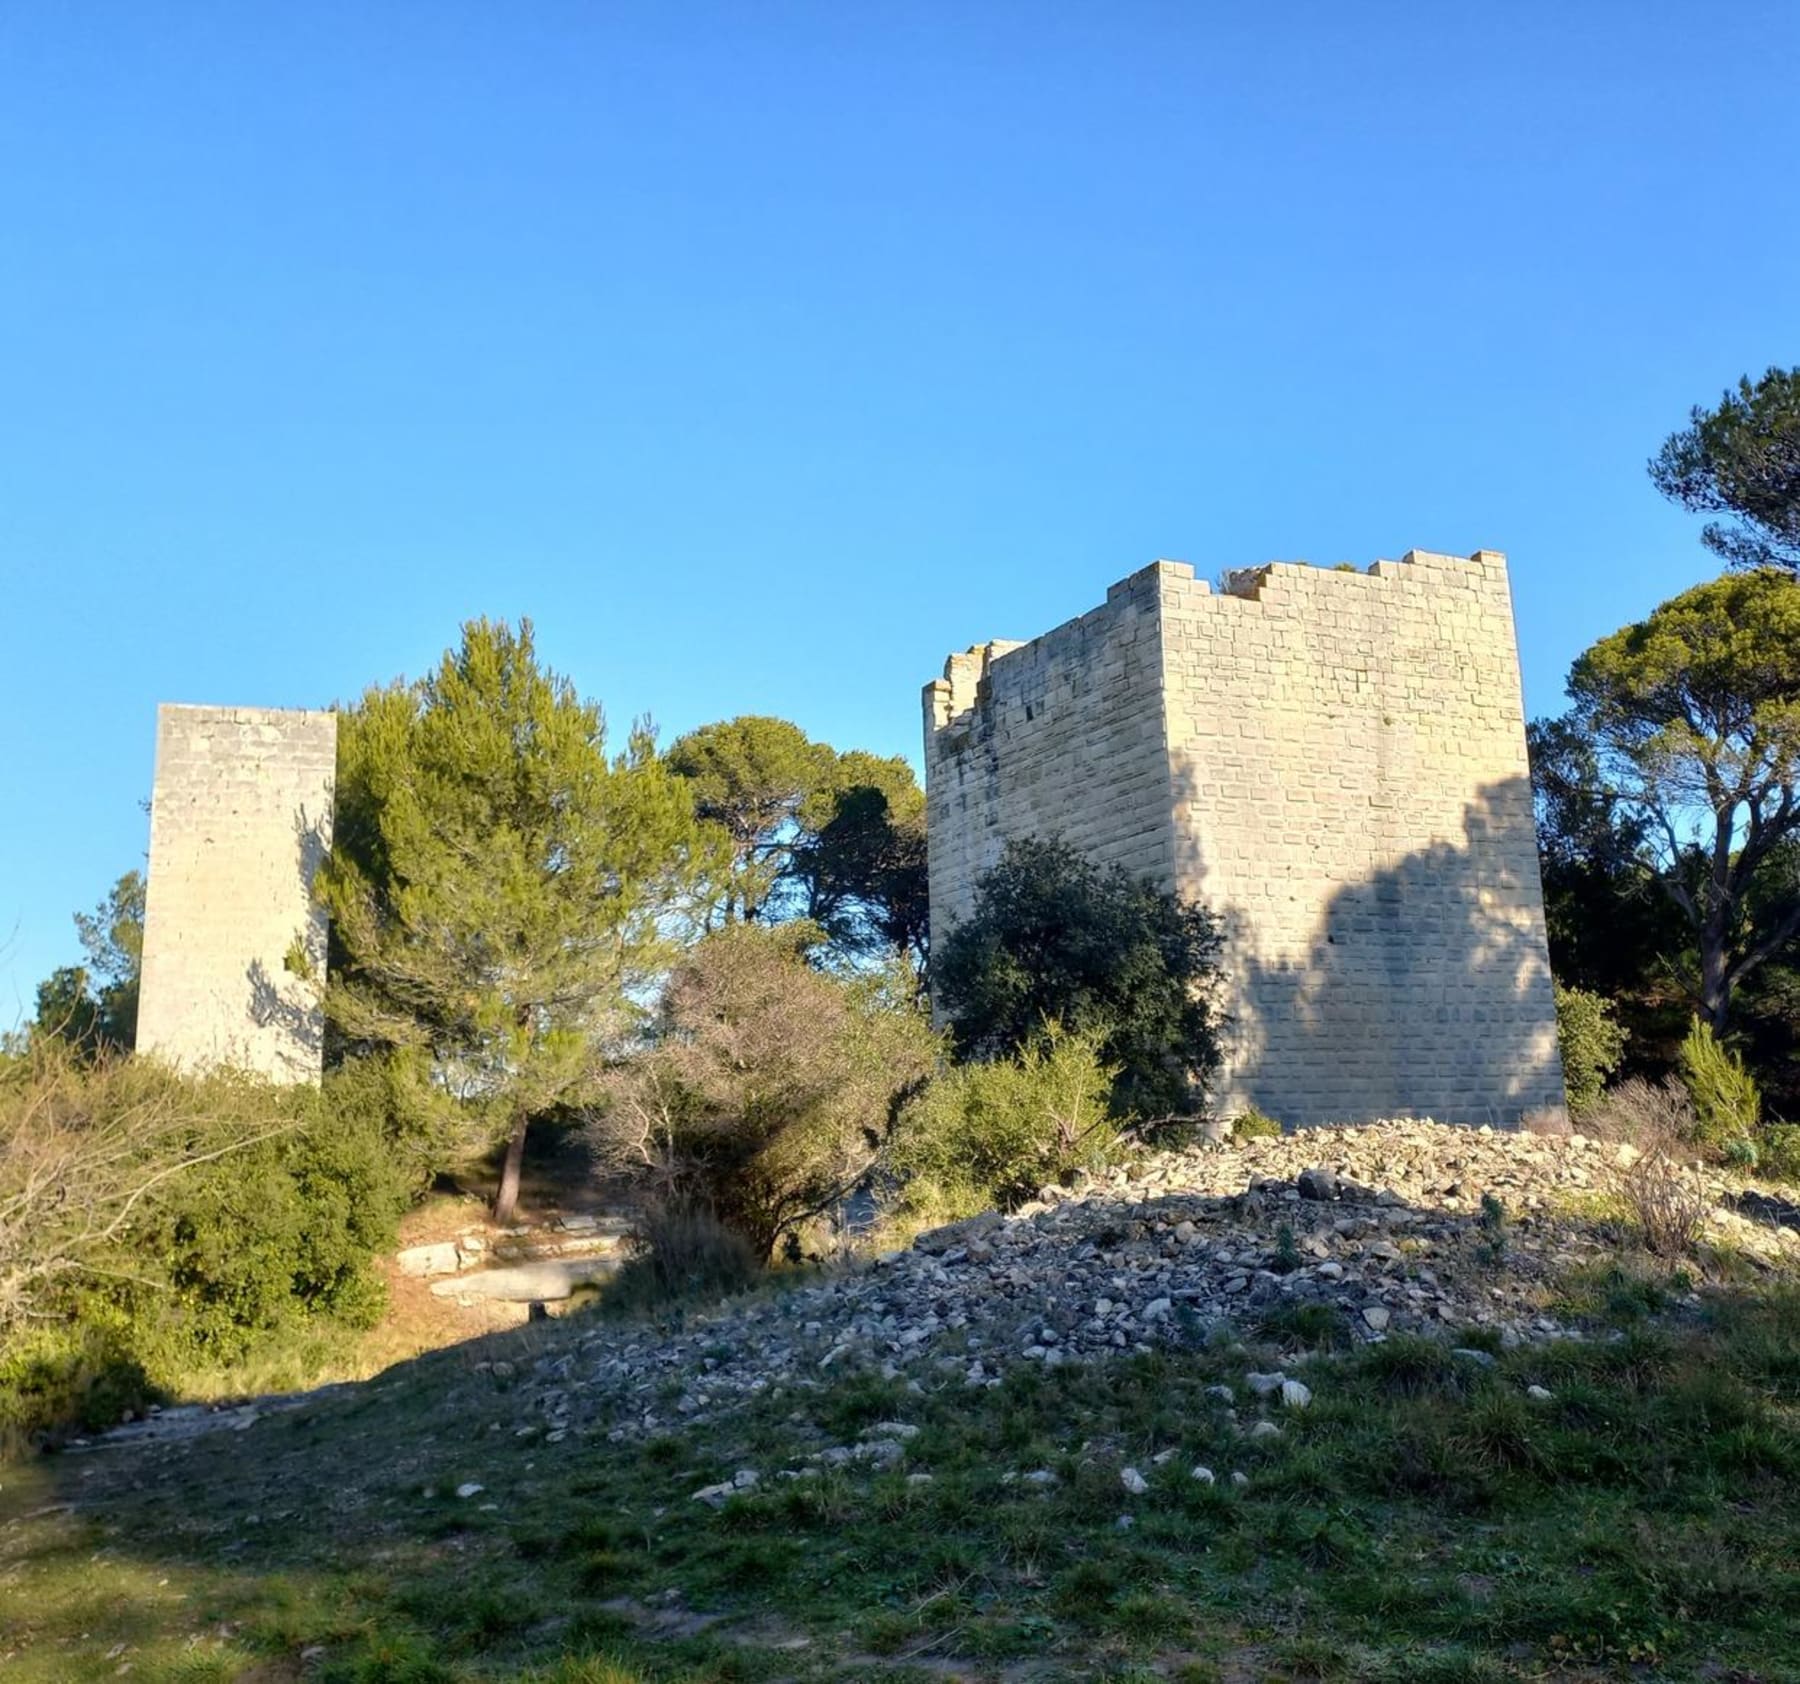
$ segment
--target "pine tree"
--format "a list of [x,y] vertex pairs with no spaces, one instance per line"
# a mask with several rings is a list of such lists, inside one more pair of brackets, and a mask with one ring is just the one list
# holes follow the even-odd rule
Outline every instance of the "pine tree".
[[581,1097],[595,1064],[594,1039],[632,1016],[631,992],[666,956],[667,921],[712,864],[687,785],[657,756],[648,727],[636,728],[623,755],[607,757],[602,710],[537,662],[531,626],[477,620],[432,675],[414,684],[374,688],[340,722],[336,827],[332,855],[318,878],[337,950],[325,1003],[336,1030],[350,1042],[421,1053],[507,1144],[494,1217],[512,1218],[530,1119]]

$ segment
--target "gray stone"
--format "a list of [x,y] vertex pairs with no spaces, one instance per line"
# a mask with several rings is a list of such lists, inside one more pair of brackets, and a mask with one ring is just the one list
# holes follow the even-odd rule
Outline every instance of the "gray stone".
[[939,1254],[989,1234],[1001,1224],[1002,1219],[996,1212],[986,1211],[965,1220],[925,1232],[914,1239],[914,1249],[927,1254]]
[[433,1294],[512,1302],[557,1301],[569,1298],[579,1286],[601,1284],[620,1267],[616,1259],[604,1257],[543,1259],[502,1268],[474,1271],[450,1280],[435,1281],[430,1290]]
[[401,1274],[415,1278],[422,1278],[457,1272],[461,1266],[461,1257],[456,1242],[442,1242],[405,1248],[396,1254],[395,1262]]
[[1302,1199],[1322,1202],[1336,1199],[1338,1192],[1338,1178],[1332,1170],[1321,1165],[1302,1170],[1297,1180],[1297,1188]]

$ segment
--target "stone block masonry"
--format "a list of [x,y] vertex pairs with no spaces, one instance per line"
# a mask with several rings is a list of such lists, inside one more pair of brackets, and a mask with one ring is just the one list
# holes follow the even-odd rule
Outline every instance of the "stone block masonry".
[[1218,593],[1183,563],[1159,562],[1112,587],[1103,606],[1029,643],[989,643],[953,657],[924,694],[932,930],[942,933],[970,912],[979,880],[1014,836],[1059,834],[1101,862],[1117,862],[1215,910],[1226,935],[1225,1062],[1209,1093],[1210,1108],[1227,1115],[1254,1105],[1290,1125],[1408,1116],[1503,1124],[1564,1103],[1536,853],[1517,654],[1505,557],[1487,550],[1465,558],[1419,552],[1357,572],[1278,563],[1229,575]]
[[137,1049],[191,1071],[234,1066],[280,1082],[318,1081],[322,1063],[327,920],[312,898],[313,878],[330,845],[337,720],[332,712],[164,705],[159,709]]

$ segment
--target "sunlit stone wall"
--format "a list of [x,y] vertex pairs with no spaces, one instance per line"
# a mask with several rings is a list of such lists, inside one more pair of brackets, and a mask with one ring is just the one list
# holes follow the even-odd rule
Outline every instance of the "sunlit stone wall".
[[1463,558],[1415,552],[1364,571],[1277,564],[1229,575],[1218,593],[1183,563],[1159,562],[1111,588],[1106,604],[1028,644],[991,643],[952,658],[924,695],[933,931],[942,932],[969,912],[979,879],[1012,836],[1059,833],[1101,861],[1117,861],[1212,907],[1226,927],[1226,1061],[1207,1098],[1226,1115],[1253,1103],[1290,1125],[1408,1115],[1504,1124],[1563,1103],[1525,748],[1517,653],[1505,559],[1494,551]]
[[310,895],[313,877],[330,844],[337,716],[329,712],[165,705],[159,709],[137,1049],[193,1071],[231,1065],[286,1083],[319,1080],[323,1042],[322,989],[326,966],[326,919]]

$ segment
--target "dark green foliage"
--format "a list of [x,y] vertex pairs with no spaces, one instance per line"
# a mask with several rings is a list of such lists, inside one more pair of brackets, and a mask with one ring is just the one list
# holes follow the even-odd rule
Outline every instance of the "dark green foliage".
[[1800,1124],[1786,1123],[1772,1123],[1764,1125],[1757,1143],[1758,1149],[1757,1169],[1759,1174],[1767,1179],[1792,1183],[1800,1182]]
[[1560,983],[1608,1000],[1628,1038],[1621,1059],[1621,1072],[1659,1078],[1666,1073],[1691,1009],[1675,977],[1692,973],[1692,938],[1681,912],[1663,888],[1647,856],[1647,817],[1630,808],[1604,776],[1595,746],[1571,718],[1534,720],[1527,730],[1548,944],[1553,973]]
[[143,935],[145,884],[142,874],[133,870],[120,878],[91,914],[76,913],[74,919],[87,963],[59,969],[37,988],[34,1021],[37,1032],[58,1036],[86,1060],[130,1048],[134,1045]]
[[1709,523],[1702,534],[1707,546],[1735,567],[1772,566],[1800,570],[1800,369],[1771,368],[1754,384],[1747,375],[1711,410],[1695,407],[1688,427],[1672,435],[1648,467],[1657,489],[1687,510],[1733,516],[1733,524]]
[[757,919],[780,890],[787,875],[800,808],[829,783],[834,755],[828,746],[815,742],[793,723],[773,717],[748,715],[702,727],[674,741],[667,753],[668,768],[691,789],[696,816],[726,836],[734,866],[721,897],[720,911],[725,922]]
[[1734,996],[1733,1032],[1763,1092],[1767,1115],[1782,1118],[1800,1117],[1800,945],[1791,940],[1747,978]]
[[[928,951],[929,907],[924,799],[905,763],[875,761],[862,775],[882,781],[857,782],[831,790],[819,805],[828,814],[796,844],[792,870],[806,894],[806,915],[823,929],[837,954],[861,960],[889,953],[905,955],[922,975]],[[837,776],[856,776],[855,763],[872,757],[841,755]]]
[[99,1055],[104,1047],[99,1006],[93,997],[88,971],[82,965],[58,968],[36,988],[33,1027],[35,1031],[62,1040],[81,1057],[90,1059]]
[[1788,864],[1789,843],[1800,837],[1800,791],[1795,786],[1800,750],[1800,583],[1787,573],[1760,567],[1699,585],[1658,606],[1646,619],[1599,641],[1575,662],[1569,678],[1570,727],[1592,745],[1597,783],[1642,825],[1636,853],[1685,920],[1696,964],[1683,979],[1715,1032],[1725,1029],[1736,987],[1800,931],[1800,893]]
[[1197,1108],[1198,1090],[1219,1058],[1213,996],[1222,943],[1213,914],[1116,867],[1101,868],[1062,840],[1024,839],[1010,843],[1000,862],[980,883],[972,915],[938,943],[933,960],[933,995],[949,1019],[959,1056],[988,1059],[1012,1055],[1053,1024],[1101,1036],[1102,1057],[1117,1069],[1115,1107],[1147,1116],[1190,1113]]
[[923,795],[907,762],[855,750],[839,753],[784,719],[750,715],[710,724],[679,738],[668,751],[668,767],[691,787],[700,821],[723,836],[733,867],[718,887],[717,921],[808,919],[826,934],[832,957],[851,962],[898,953],[922,969],[929,935]]

